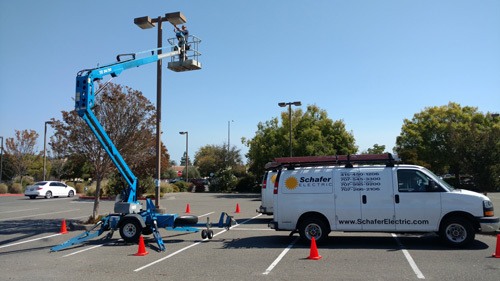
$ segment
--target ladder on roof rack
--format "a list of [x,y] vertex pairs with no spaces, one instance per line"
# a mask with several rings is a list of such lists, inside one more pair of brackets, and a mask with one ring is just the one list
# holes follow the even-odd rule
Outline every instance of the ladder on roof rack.
[[265,165],[265,169],[275,169],[281,167],[302,167],[345,164],[346,167],[352,167],[353,164],[363,164],[384,163],[388,166],[394,166],[394,162],[400,160],[394,158],[390,152],[385,154],[369,154],[347,155],[321,156],[310,156],[288,157],[275,158],[273,162],[270,162]]

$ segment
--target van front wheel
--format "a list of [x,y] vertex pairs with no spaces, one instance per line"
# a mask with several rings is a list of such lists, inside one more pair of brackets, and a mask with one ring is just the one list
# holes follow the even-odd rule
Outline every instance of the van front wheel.
[[475,233],[471,223],[467,220],[462,218],[451,218],[445,221],[441,227],[440,232],[440,237],[448,244],[455,247],[465,247],[472,243],[475,238]]
[[328,235],[328,231],[325,224],[322,220],[314,218],[306,218],[300,225],[299,229],[299,233],[302,239],[306,241],[307,242],[311,241],[313,237],[314,237],[317,243],[321,243]]

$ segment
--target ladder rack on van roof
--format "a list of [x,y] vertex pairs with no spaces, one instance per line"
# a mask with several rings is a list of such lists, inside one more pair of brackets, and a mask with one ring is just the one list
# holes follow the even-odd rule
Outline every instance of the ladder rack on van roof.
[[285,157],[275,158],[273,162],[270,162],[265,165],[265,169],[269,170],[284,167],[290,168],[297,167],[309,167],[314,166],[337,165],[345,164],[345,168],[352,168],[354,164],[368,164],[383,163],[390,167],[394,166],[394,162],[400,160],[394,158],[390,152],[385,154],[369,154],[347,155],[323,156],[311,156],[289,157]]

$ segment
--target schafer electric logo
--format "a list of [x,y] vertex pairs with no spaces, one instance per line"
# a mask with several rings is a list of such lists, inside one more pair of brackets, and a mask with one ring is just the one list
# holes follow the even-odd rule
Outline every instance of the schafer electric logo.
[[285,185],[287,189],[292,190],[293,190],[298,187],[298,181],[293,175],[285,180]]
[[298,187],[320,187],[333,186],[333,182],[331,177],[318,176],[314,177],[315,176],[305,177],[301,177],[298,179],[294,176],[289,176],[285,181],[285,187],[290,190],[294,190]]
[[273,176],[272,174],[271,180],[272,184],[274,184],[276,180],[277,175],[275,173]]

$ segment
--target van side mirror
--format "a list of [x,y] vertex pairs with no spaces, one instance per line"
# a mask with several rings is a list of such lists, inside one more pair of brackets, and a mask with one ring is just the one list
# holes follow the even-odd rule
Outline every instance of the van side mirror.
[[438,190],[438,186],[434,181],[430,180],[427,186],[426,191],[429,192],[433,192]]

